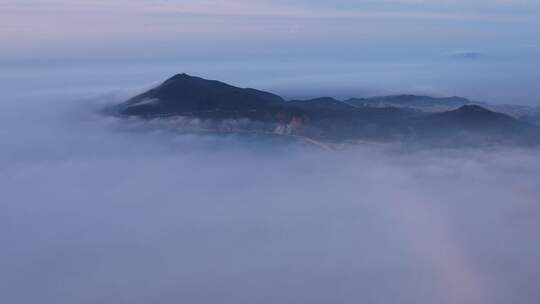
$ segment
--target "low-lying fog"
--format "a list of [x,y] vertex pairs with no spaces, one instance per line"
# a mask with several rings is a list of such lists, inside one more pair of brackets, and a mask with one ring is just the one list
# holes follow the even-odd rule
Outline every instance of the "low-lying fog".
[[96,114],[95,109],[116,98],[112,87],[129,88],[130,81],[111,83],[110,87],[90,87],[76,89],[76,79],[50,79],[50,89],[33,83],[10,90],[15,93],[0,98],[0,242],[0,303],[250,303],[536,303],[540,297],[540,242],[540,151],[535,149],[497,148],[482,150],[413,150],[397,145],[366,144],[329,151],[307,145],[177,133],[135,120],[125,121]]

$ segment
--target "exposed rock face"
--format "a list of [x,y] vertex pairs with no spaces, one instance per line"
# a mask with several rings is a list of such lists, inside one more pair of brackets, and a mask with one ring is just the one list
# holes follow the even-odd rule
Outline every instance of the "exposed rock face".
[[[203,129],[224,132],[251,132],[284,135],[294,135],[329,141],[358,140],[402,140],[459,141],[465,137],[467,145],[485,141],[494,142],[538,142],[538,133],[531,126],[507,115],[491,111],[481,106],[472,104],[465,98],[453,97],[440,99],[410,95],[404,95],[363,99],[352,99],[345,102],[328,97],[305,100],[286,101],[278,95],[253,89],[238,88],[218,81],[207,80],[185,74],[177,74],[157,87],[130,99],[116,108],[116,113],[123,116],[136,116],[144,118],[183,117],[189,126],[199,126]],[[450,106],[458,108],[449,111],[425,112],[412,109],[405,105],[429,106],[438,101],[442,107]]]
[[287,135],[300,134],[302,133],[301,128],[303,127],[304,123],[303,119],[301,117],[297,116],[293,116],[289,122],[277,123],[275,130],[274,128],[274,133],[280,135]]

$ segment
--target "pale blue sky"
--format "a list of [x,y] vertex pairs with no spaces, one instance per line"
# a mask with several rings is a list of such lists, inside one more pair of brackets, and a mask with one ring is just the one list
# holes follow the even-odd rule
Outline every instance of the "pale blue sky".
[[[389,90],[405,91],[425,88],[445,94],[464,94],[481,99],[493,99],[494,93],[486,94],[449,84],[461,82],[487,88],[513,83],[500,92],[502,102],[515,93],[519,102],[536,103],[540,95],[535,88],[540,79],[540,0],[386,0],[373,1],[321,0],[205,0],[198,1],[134,0],[78,0],[0,0],[0,63],[12,65],[22,63],[120,62],[165,64],[172,62],[193,65],[197,63],[223,63],[257,67],[268,72],[268,67],[289,66],[281,74],[290,74],[292,63],[306,67],[316,63],[320,74],[329,69],[337,77],[354,78],[352,68],[363,69],[363,64],[369,64],[370,70],[379,71],[375,66],[380,63],[380,73],[372,72],[373,83],[382,83],[384,79],[378,78],[394,65],[415,65],[418,84],[400,86],[397,79]],[[213,65],[190,70],[196,73],[220,77],[228,74]],[[444,87],[426,80],[430,77],[446,83]],[[305,68],[294,73],[295,77],[303,71],[312,76],[313,70]],[[261,77],[259,81],[252,85],[266,84]],[[407,71],[400,71],[405,78]]]
[[471,0],[428,0],[332,1],[314,0],[205,0],[201,1],[127,0],[108,1],[98,0],[69,1],[65,0],[2,0],[0,4],[0,55],[3,59],[12,57],[31,58],[37,55],[52,56],[84,57],[90,54],[80,54],[92,49],[92,56],[112,57],[121,56],[151,56],[201,54],[200,48],[219,48],[225,51],[249,53],[246,49],[268,52],[272,50],[279,52],[285,46],[310,55],[313,48],[327,48],[331,45],[346,47],[354,51],[374,48],[378,55],[382,48],[405,48],[412,54],[424,55],[423,49],[434,52],[453,52],[463,50],[485,51],[527,48],[540,45],[540,35],[537,29],[540,25],[540,2],[528,0]]

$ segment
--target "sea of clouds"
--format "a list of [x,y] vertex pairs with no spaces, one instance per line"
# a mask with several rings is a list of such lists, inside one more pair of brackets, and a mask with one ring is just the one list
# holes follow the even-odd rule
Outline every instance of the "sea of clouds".
[[13,303],[361,303],[536,303],[540,295],[540,244],[537,239],[540,226],[540,150],[505,147],[478,149],[414,149],[397,144],[362,144],[329,150],[303,143],[179,132],[156,123],[107,117],[97,112],[104,105],[121,100],[141,87],[132,88],[130,83],[140,83],[134,75],[105,85],[90,76],[55,78],[52,72],[42,81],[22,81],[23,75],[6,85],[7,93],[0,100],[0,303]]

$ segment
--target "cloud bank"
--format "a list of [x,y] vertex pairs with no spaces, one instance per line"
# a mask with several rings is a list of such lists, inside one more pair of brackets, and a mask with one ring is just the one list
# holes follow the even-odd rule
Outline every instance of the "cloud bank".
[[[88,79],[75,79],[70,75],[58,83],[68,83],[70,94],[61,94],[67,88],[53,83],[32,95],[16,88],[0,102],[0,181],[2,196],[0,207],[0,269],[0,301],[8,303],[293,303],[535,303],[540,296],[536,283],[540,278],[536,265],[540,247],[536,241],[540,215],[539,197],[540,161],[537,150],[502,149],[480,150],[411,150],[403,146],[367,144],[330,151],[307,145],[203,134],[184,134],[146,122],[103,117],[94,111],[116,96],[93,82],[92,73],[83,73]],[[111,83],[125,88],[137,77],[133,72],[131,78]]]

